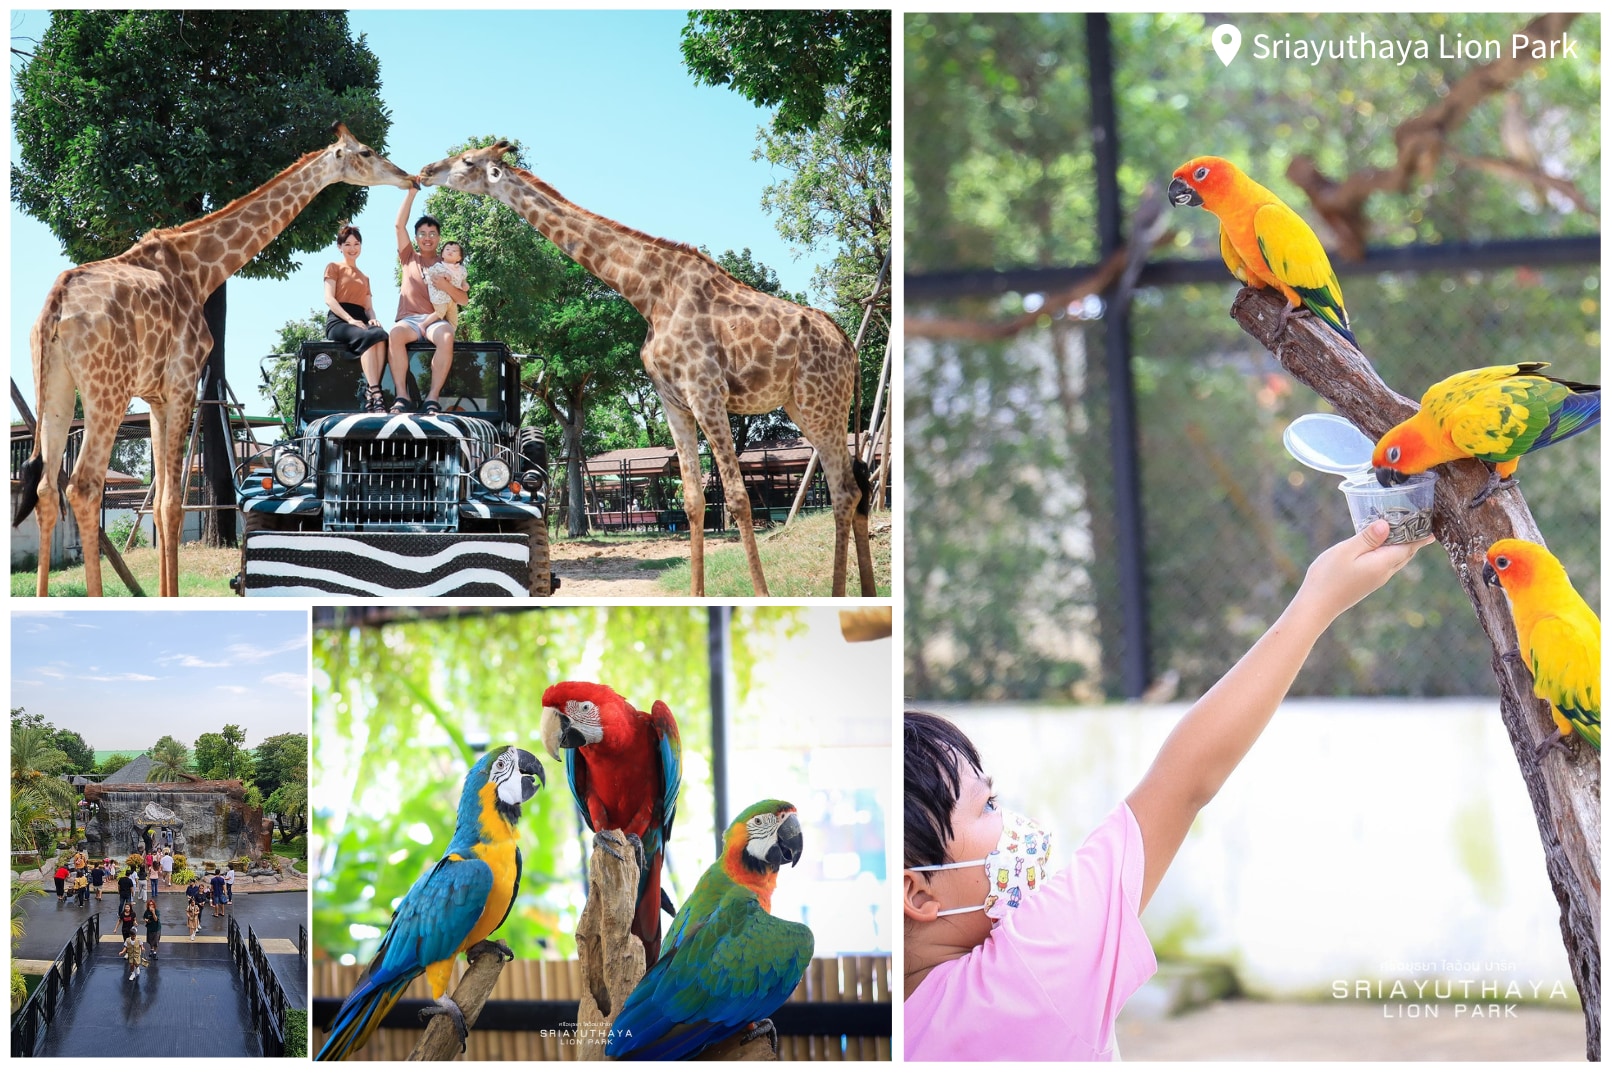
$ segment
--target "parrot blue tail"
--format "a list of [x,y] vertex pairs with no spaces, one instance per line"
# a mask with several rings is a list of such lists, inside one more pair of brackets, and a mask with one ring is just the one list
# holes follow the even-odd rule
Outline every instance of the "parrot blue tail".
[[1598,385],[1570,385],[1578,389],[1563,399],[1545,428],[1529,448],[1530,452],[1598,426],[1600,418],[1600,391]]
[[383,985],[367,978],[361,982],[343,1003],[331,1025],[331,1035],[315,1057],[316,1061],[343,1060],[364,1046],[373,1031],[385,1017],[412,980],[413,974],[389,982]]

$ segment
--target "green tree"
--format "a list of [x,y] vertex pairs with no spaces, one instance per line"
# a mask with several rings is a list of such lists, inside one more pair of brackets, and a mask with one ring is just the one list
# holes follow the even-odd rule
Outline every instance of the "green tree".
[[[569,495],[568,534],[579,537],[588,531],[583,488],[589,414],[599,400],[613,398],[627,386],[647,381],[639,356],[648,326],[628,302],[550,243],[523,218],[495,200],[436,187],[429,196],[428,211],[442,221],[444,235],[467,243],[470,298],[460,320],[466,337],[504,340],[515,350],[535,356],[522,370],[523,382],[532,388],[540,411],[527,416],[537,425],[557,424],[560,452],[566,457]],[[449,149],[450,154],[493,143],[493,138],[479,138]],[[514,162],[524,167],[523,151],[517,143]]]
[[221,732],[203,733],[194,744],[194,769],[203,779],[249,779],[253,771],[251,754],[241,749],[245,739],[245,731],[237,725],[227,724]]
[[164,783],[178,782],[184,774],[188,774],[189,750],[182,742],[170,735],[163,735],[148,753],[153,763],[148,773],[148,781]]
[[305,755],[285,773],[285,777],[267,799],[265,806],[266,811],[276,816],[281,833],[281,841],[286,841],[305,831],[308,805],[307,762]]
[[76,833],[77,790],[61,776],[72,766],[68,755],[54,744],[54,730],[47,724],[19,724],[14,709],[11,742],[11,780],[14,789],[24,794],[27,799],[23,807],[26,814],[42,811],[67,822],[70,836]]
[[63,752],[68,758],[68,772],[74,774],[87,774],[95,770],[95,750],[76,732],[60,728],[52,736],[55,747]]
[[124,753],[113,753],[95,767],[94,773],[103,777],[114,773],[134,760],[134,756]]
[[[358,138],[383,153],[390,120],[379,95],[379,61],[363,41],[351,38],[345,11],[138,11],[56,11],[38,46],[15,71],[14,131],[20,152],[12,171],[12,201],[50,227],[74,261],[82,263],[117,255],[152,228],[174,226],[205,215],[257,187],[312,149],[328,144],[331,122],[343,120]],[[326,247],[339,221],[354,217],[368,198],[366,189],[338,183],[315,198],[277,239],[238,272],[245,278],[284,278],[296,267],[295,254]],[[234,504],[231,451],[222,407],[203,407],[205,465],[215,502]],[[215,343],[205,370],[203,399],[223,399],[226,287],[222,284],[206,301],[204,313]],[[223,543],[234,544],[234,511],[210,512]]]
[[289,357],[272,362],[265,362],[261,370],[263,395],[270,401],[275,413],[286,426],[287,435],[292,434],[291,425],[295,412],[295,395],[297,371],[296,358],[303,343],[325,339],[325,315],[313,308],[305,318],[289,320],[282,325],[274,345],[274,354]]
[[255,782],[266,797],[272,798],[282,784],[299,779],[305,781],[309,746],[307,735],[300,733],[286,733],[267,738],[255,748]]
[[827,110],[827,96],[838,87],[845,97],[847,143],[855,147],[890,149],[891,14],[889,10],[692,11],[682,33],[682,49],[686,66],[702,85],[727,85],[761,107],[778,107],[772,125],[778,134],[792,134],[818,126]]

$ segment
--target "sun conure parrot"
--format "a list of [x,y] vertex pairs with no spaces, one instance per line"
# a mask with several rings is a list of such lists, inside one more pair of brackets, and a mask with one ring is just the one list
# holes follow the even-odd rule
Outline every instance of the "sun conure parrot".
[[544,691],[541,738],[556,760],[564,748],[567,779],[577,806],[599,843],[610,830],[622,830],[643,852],[633,932],[644,944],[646,967],[654,965],[661,946],[660,907],[676,912],[660,885],[665,847],[671,835],[681,778],[681,742],[676,720],[666,703],[656,700],[648,714],[638,710],[608,686],[584,682],[561,682]]
[[467,1034],[462,1012],[446,993],[455,957],[484,940],[505,921],[519,887],[522,863],[514,829],[523,805],[545,781],[542,766],[531,753],[512,746],[488,751],[470,770],[464,783],[453,837],[440,861],[411,887],[395,911],[380,946],[361,979],[339,1009],[317,1060],[343,1059],[362,1047],[415,976],[426,973],[436,1006],[425,1008],[423,1015],[450,1014],[464,1045]]
[[769,1033],[776,1049],[776,1034],[769,1017],[788,997],[805,974],[815,946],[809,927],[771,915],[771,899],[781,865],[799,863],[803,834],[793,805],[768,799],[744,810],[727,829],[722,857],[705,872],[675,917],[667,936],[667,950],[628,997],[613,1024],[605,1055],[620,1059],[671,1060],[693,1057],[706,1047],[750,1026],[746,1041]]
[[1203,156],[1192,159],[1175,170],[1167,191],[1170,201],[1177,206],[1200,206],[1219,218],[1221,255],[1233,275],[1247,286],[1281,291],[1289,305],[1282,324],[1301,306],[1308,309],[1346,339],[1355,344],[1338,279],[1318,238],[1306,222],[1278,197],[1243,174],[1236,166],[1219,157]]
[[1552,747],[1566,743],[1575,731],[1599,752],[1601,737],[1600,698],[1601,634],[1599,619],[1573,587],[1560,561],[1541,545],[1518,539],[1504,539],[1489,546],[1482,575],[1488,585],[1502,587],[1510,606],[1518,636],[1519,652],[1532,671],[1535,695],[1549,702],[1560,738],[1547,739],[1536,752],[1536,760]]
[[1381,486],[1402,483],[1409,476],[1458,459],[1473,458],[1490,465],[1490,479],[1469,504],[1476,508],[1496,492],[1512,487],[1519,457],[1599,425],[1600,387],[1538,375],[1549,364],[1536,362],[1482,368],[1459,373],[1432,385],[1422,397],[1420,411],[1384,434],[1375,447],[1371,463]]

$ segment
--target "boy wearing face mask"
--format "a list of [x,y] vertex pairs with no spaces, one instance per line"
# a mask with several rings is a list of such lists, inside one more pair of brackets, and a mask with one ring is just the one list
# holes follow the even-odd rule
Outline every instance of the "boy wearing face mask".
[[905,717],[904,988],[905,1057],[909,1060],[1118,1060],[1113,1024],[1125,1001],[1157,970],[1152,948],[1138,920],[1193,822],[1263,731],[1317,640],[1336,617],[1382,585],[1425,544],[1384,546],[1389,525],[1380,521],[1317,556],[1291,604],[1243,658],[1182,717],[1142,780],[1069,858],[1046,828],[1001,807],[974,745],[954,724],[930,713],[908,712]]

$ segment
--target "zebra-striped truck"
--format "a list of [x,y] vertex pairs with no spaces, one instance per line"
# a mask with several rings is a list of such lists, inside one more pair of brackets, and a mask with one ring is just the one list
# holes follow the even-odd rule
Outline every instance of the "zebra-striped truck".
[[[242,463],[235,472],[242,523],[242,568],[234,587],[242,595],[454,596],[458,597],[547,596],[560,584],[550,573],[547,522],[548,453],[539,430],[520,427],[519,364],[502,342],[457,342],[439,413],[362,413],[364,380],[357,357],[336,342],[305,342],[297,355],[292,435]],[[409,347],[410,399],[421,400],[433,349],[420,343]],[[395,394],[389,370],[381,382],[388,400]]]

